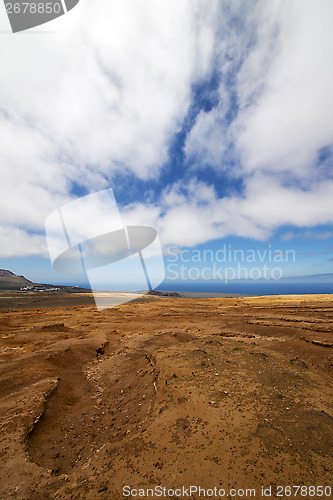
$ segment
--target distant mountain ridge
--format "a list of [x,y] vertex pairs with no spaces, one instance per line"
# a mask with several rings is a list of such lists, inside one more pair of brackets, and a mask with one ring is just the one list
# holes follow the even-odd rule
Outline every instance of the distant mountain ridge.
[[19,290],[27,292],[45,292],[68,293],[90,293],[92,289],[77,287],[79,286],[45,284],[32,282],[23,276],[14,274],[11,270],[0,269],[0,290]]
[[26,286],[32,286],[35,284],[23,276],[19,276],[10,271],[11,270],[0,269],[0,289],[16,290]]

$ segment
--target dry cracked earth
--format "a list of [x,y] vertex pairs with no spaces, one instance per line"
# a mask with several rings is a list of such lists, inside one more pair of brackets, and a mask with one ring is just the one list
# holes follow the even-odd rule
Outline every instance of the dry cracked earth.
[[[333,494],[333,295],[283,296],[248,298],[185,299],[150,297],[100,312],[86,298],[81,306],[77,297],[63,297],[63,306],[47,300],[40,303],[18,299],[16,293],[11,303],[7,295],[0,300],[0,345],[0,378],[1,438],[0,499],[122,499],[124,484],[137,489],[161,485],[167,488],[196,485],[206,488],[256,488],[256,497],[260,497],[261,486],[271,486],[273,498],[279,485],[331,485]],[[244,498],[240,493],[232,498]]]

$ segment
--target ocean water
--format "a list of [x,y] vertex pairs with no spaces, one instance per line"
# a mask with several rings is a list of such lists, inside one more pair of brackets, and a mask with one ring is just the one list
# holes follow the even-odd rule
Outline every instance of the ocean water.
[[249,280],[243,281],[239,280],[231,281],[226,284],[219,281],[201,281],[193,281],[171,282],[164,282],[157,288],[158,290],[173,291],[180,291],[196,293],[214,293],[250,295],[254,296],[267,295],[313,294],[333,294],[333,282],[329,282],[299,281],[300,282],[281,280],[274,281],[272,280],[259,281]]

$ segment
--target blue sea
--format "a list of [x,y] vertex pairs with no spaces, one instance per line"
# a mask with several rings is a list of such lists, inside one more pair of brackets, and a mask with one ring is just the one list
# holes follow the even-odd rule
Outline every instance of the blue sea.
[[283,280],[276,281],[270,280],[253,281],[255,280],[238,280],[230,281],[226,284],[219,281],[205,281],[201,282],[197,281],[165,282],[160,285],[156,290],[198,293],[206,293],[236,294],[253,296],[270,295],[310,294],[333,294],[333,281],[318,282],[314,281],[299,281],[299,282]]

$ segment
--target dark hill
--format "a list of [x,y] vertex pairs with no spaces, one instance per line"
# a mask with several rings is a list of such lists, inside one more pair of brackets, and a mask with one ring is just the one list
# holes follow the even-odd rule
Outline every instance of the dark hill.
[[76,286],[64,285],[55,285],[49,284],[35,283],[29,280],[23,276],[19,276],[8,270],[0,269],[0,290],[21,290],[27,292],[41,292],[64,293],[88,293],[92,292],[90,288],[84,288]]
[[32,286],[33,284],[32,282],[23,276],[19,276],[8,270],[0,269],[0,289],[5,289],[16,290],[26,286]]

